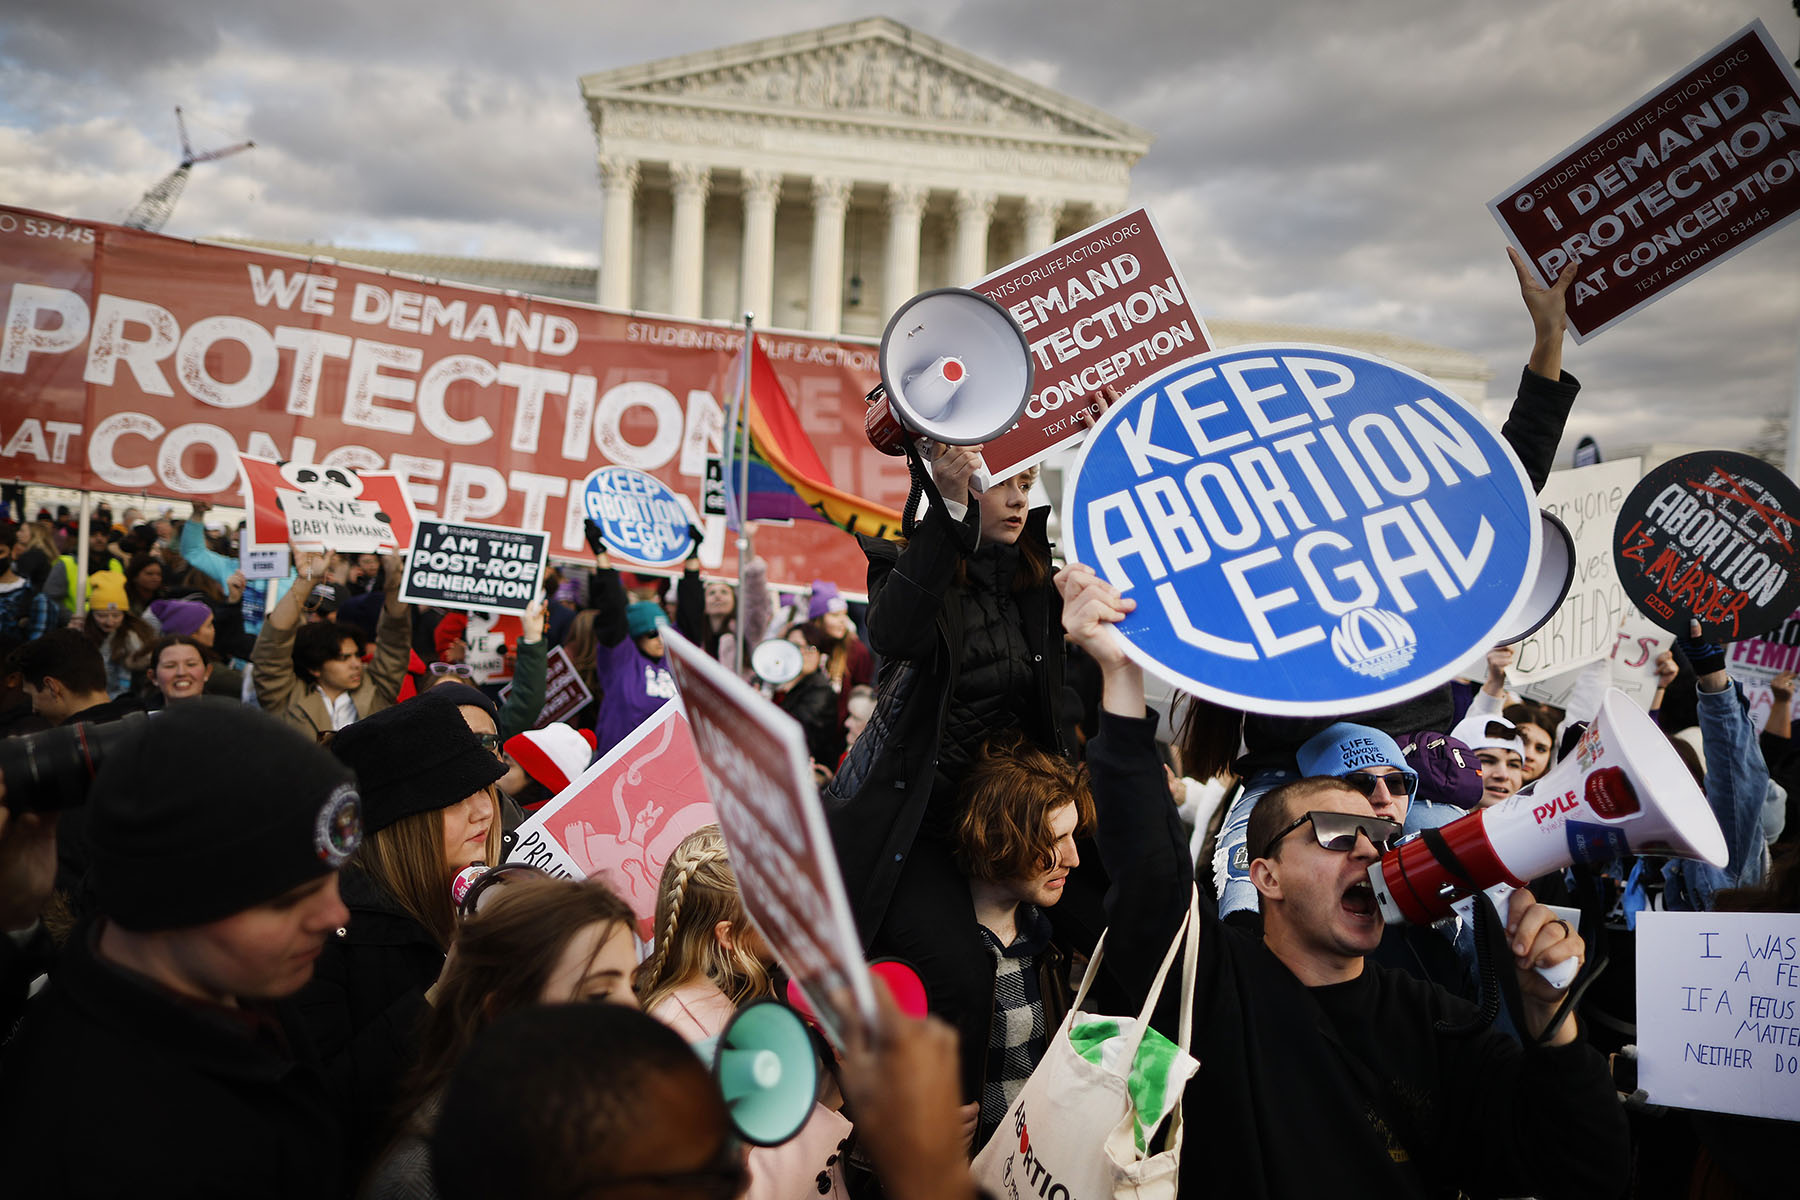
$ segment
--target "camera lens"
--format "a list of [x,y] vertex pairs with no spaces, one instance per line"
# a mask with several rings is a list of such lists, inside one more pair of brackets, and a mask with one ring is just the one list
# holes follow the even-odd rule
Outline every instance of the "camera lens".
[[14,812],[54,811],[84,803],[92,781],[106,757],[143,733],[150,717],[145,713],[133,713],[118,721],[105,724],[83,723],[50,729],[33,735],[0,740],[0,779],[5,787],[4,804]]

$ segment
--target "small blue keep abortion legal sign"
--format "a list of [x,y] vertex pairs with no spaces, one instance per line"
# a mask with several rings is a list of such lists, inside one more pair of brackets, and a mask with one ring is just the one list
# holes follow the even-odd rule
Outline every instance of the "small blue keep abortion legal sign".
[[1135,661],[1180,687],[1222,704],[1277,715],[1337,715],[1399,701],[1447,680],[1476,652],[1508,633],[1508,612],[1522,602],[1539,564],[1539,525],[1529,480],[1507,445],[1461,402],[1406,367],[1341,349],[1300,344],[1237,347],[1186,360],[1145,381],[1109,410],[1083,445],[1064,502],[1065,541],[1073,555],[1138,603],[1118,627]]
[[592,471],[581,486],[580,499],[585,515],[598,523],[606,546],[611,553],[649,566],[671,566],[684,562],[691,552],[691,540],[688,530],[694,519],[673,489],[647,473],[627,467],[611,466]]

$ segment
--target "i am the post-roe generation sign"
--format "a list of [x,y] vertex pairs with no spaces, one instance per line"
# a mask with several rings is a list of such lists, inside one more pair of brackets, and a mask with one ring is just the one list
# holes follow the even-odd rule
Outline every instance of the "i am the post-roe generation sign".
[[1189,358],[1146,381],[1108,412],[1082,448],[1063,511],[1073,555],[1137,601],[1135,611],[1118,626],[1134,660],[1179,686],[1222,704],[1273,714],[1335,715],[1405,699],[1448,679],[1476,651],[1506,633],[1507,617],[1538,569],[1538,521],[1528,478],[1506,445],[1464,404],[1405,367],[1339,348],[1264,344]]

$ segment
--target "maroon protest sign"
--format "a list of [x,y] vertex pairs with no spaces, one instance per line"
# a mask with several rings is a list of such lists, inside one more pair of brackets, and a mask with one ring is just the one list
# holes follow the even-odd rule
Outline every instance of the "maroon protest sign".
[[[554,723],[572,719],[593,699],[592,694],[563,647],[556,647],[549,652],[546,662],[544,702],[534,728],[542,729]],[[510,684],[499,693],[503,702],[508,698],[511,688]]]
[[983,446],[984,463],[992,478],[1005,479],[1085,436],[1087,427],[1073,417],[1105,385],[1124,391],[1173,363],[1212,349],[1205,323],[1191,305],[1189,291],[1163,245],[1149,210],[1137,209],[1088,228],[1035,255],[1019,260],[970,286],[1003,306],[1024,331],[1034,360],[1032,395],[1017,426]]
[[1573,257],[1580,268],[1568,302],[1569,326],[1577,342],[1586,340],[1780,228],[1800,213],[1800,79],[1758,20],[1741,30],[1489,203],[1490,210],[1542,283],[1552,281]]
[[1674,459],[1646,475],[1627,497],[1615,527],[1614,562],[1628,598],[1660,627],[1686,637],[1691,619],[1699,619],[1706,639],[1726,643],[1754,637],[1780,626],[1800,603],[1800,553],[1800,489],[1780,471],[1747,455],[1724,451],[1703,451]]
[[804,994],[833,1042],[842,1048],[853,1031],[872,1027],[876,1016],[875,999],[799,724],[672,629],[664,632],[667,661],[676,678],[746,910]]

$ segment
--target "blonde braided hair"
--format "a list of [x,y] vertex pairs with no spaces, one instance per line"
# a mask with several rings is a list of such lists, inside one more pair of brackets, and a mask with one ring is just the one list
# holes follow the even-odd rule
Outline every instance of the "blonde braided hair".
[[[657,936],[654,953],[637,974],[636,987],[642,1007],[648,1012],[677,989],[703,976],[711,981],[734,1005],[771,993],[772,987],[765,966],[744,947],[745,935],[750,930],[722,833],[715,824],[697,830],[684,839],[665,863],[658,894],[654,920]],[[729,922],[737,934],[728,949],[714,933],[720,921]]]

